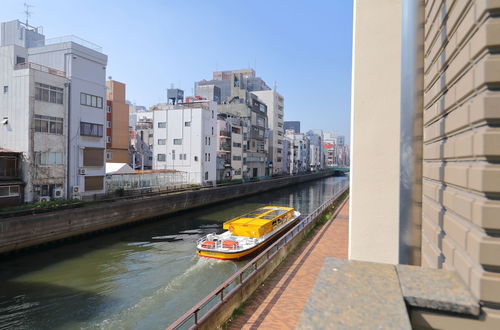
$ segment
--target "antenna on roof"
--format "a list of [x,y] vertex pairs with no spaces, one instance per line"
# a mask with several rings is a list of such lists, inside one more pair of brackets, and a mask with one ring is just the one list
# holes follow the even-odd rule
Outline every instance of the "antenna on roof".
[[32,12],[30,10],[31,7],[34,7],[34,5],[31,5],[25,2],[24,3],[25,10],[24,12],[26,16],[26,26],[29,26],[28,21],[29,23],[29,17],[30,17]]

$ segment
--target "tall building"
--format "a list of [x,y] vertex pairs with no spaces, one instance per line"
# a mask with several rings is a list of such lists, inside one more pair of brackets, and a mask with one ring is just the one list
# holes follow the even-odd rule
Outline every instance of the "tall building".
[[[269,141],[267,107],[258,97],[250,92],[258,88],[266,90],[270,89],[261,78],[255,77],[255,70],[247,69],[249,70],[238,70],[214,72],[213,77],[215,79],[209,81],[203,80],[195,84],[197,96],[201,95],[200,87],[215,86],[220,89],[221,103],[217,105],[218,112],[241,118],[245,121],[243,128],[243,178],[259,177],[271,175],[272,163],[268,159],[268,155]],[[212,94],[203,94],[209,96]]]
[[[498,50],[500,44],[499,21],[500,7],[498,1],[428,1],[356,0],[355,6],[353,50],[352,120],[349,255],[351,259],[397,264],[404,263],[456,272],[470,292],[480,302],[481,314],[478,318],[412,309],[410,318],[415,328],[440,328],[489,329],[498,328],[500,317],[500,201],[500,128],[498,124],[500,117],[500,57]],[[381,75],[385,81],[380,84]]]
[[217,125],[217,180],[229,180],[242,179],[244,154],[243,149],[243,128],[245,121],[239,117],[233,116],[226,114],[218,114]]
[[2,78],[3,82],[2,109],[8,122],[4,125],[0,146],[23,153],[23,172],[27,179],[26,201],[55,198],[74,197],[104,192],[104,182],[105,164],[104,160],[105,140],[104,130],[106,119],[105,101],[106,97],[105,81],[107,58],[98,46],[73,36],[64,38],[48,39],[35,28],[26,25],[18,21],[2,22]]
[[264,91],[259,91],[251,92],[266,104],[267,110],[268,123],[267,127],[269,130],[269,149],[268,147],[270,165],[272,165],[272,174],[283,174],[283,151],[284,129],[284,97],[274,90],[266,90]]
[[323,139],[321,130],[309,130],[306,134],[309,140],[309,167],[310,171],[316,171],[320,170],[324,168],[324,162]]
[[125,84],[112,80],[106,82],[107,90],[106,146],[106,162],[115,163],[129,163],[129,106],[126,102],[126,88]]
[[293,130],[286,130],[285,133],[285,137],[289,143],[289,151],[288,162],[289,174],[293,175],[308,172],[310,169],[310,144],[309,137],[302,133],[297,133]]
[[301,133],[300,128],[300,121],[284,121],[284,130],[293,130],[297,133]]
[[217,158],[216,145],[217,110],[215,102],[205,100],[187,103],[177,104],[160,103],[152,107],[154,136],[153,147],[153,170],[174,170],[187,173],[186,183],[203,184],[216,183],[216,164]]

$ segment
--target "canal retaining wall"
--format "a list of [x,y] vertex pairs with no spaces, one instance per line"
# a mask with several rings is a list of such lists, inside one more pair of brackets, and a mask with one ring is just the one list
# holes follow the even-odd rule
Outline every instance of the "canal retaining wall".
[[227,186],[138,199],[117,201],[88,206],[80,208],[62,210],[35,215],[30,215],[4,219],[0,219],[0,254],[6,253],[46,243],[123,225],[198,207],[221,202],[292,185],[323,178],[334,174],[330,172],[274,179],[237,185]]

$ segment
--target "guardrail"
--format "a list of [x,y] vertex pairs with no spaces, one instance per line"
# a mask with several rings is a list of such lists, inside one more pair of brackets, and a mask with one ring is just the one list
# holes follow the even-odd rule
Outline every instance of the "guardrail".
[[281,237],[220,285],[188,311],[168,327],[167,330],[186,329],[195,329],[214,312],[240,288],[247,282],[266,264],[277,254],[280,249],[286,245],[329,207],[346,191],[349,185],[349,179],[335,184],[334,192],[336,191],[335,195],[329,199],[293,227]]

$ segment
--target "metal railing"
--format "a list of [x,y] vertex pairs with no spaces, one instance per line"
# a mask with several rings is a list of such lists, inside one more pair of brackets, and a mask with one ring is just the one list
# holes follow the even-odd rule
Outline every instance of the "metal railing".
[[304,228],[324,212],[329,207],[345,192],[349,185],[349,180],[346,180],[336,183],[334,190],[336,192],[333,197],[329,199],[293,227],[271,245],[234,274],[225,281],[168,327],[167,330],[182,329],[194,329],[200,324],[202,320],[214,312],[239,288],[257,273],[257,271],[276,255],[281,248],[286,245],[295,237],[304,230]]
[[98,52],[102,53],[102,47],[96,44],[86,40],[74,35],[66,35],[68,36],[64,36],[46,39],[42,39],[34,42],[34,47],[38,47],[45,46],[62,43],[69,42],[73,42]]
[[39,71],[44,72],[62,77],[66,77],[66,73],[65,72],[32,62],[22,62],[24,63],[19,63],[15,65],[14,69],[17,70],[30,68]]

